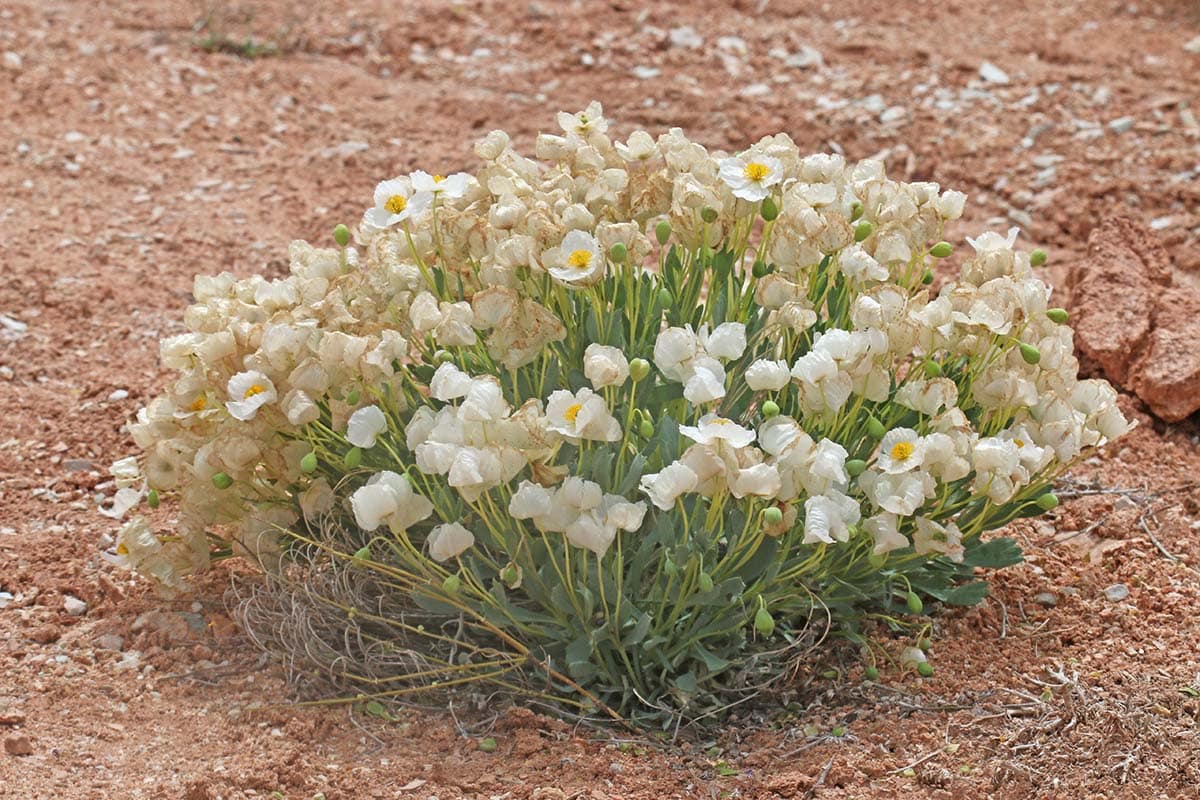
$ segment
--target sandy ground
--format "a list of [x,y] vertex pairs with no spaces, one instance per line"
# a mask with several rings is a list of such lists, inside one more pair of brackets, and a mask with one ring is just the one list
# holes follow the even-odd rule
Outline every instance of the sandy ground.
[[[7,0],[0,11],[0,613],[0,798],[79,798],[775,798],[1178,798],[1197,797],[1200,611],[1200,452],[1197,419],[1163,426],[1127,397],[1139,430],[1073,474],[1066,505],[1043,521],[1013,527],[1030,560],[996,579],[994,596],[977,609],[938,615],[933,681],[888,670],[872,685],[851,662],[838,681],[800,674],[785,717],[742,716],[717,733],[685,732],[675,744],[628,740],[505,708],[404,709],[396,723],[360,716],[348,707],[296,708],[278,670],[245,645],[221,607],[226,573],[211,574],[196,597],[166,603],[98,557],[114,525],[94,512],[110,461],[133,451],[122,424],[162,383],[155,342],[177,331],[195,272],[279,273],[289,239],[326,237],[335,222],[356,220],[376,180],[418,167],[441,173],[472,166],[472,140],[499,126],[527,145],[554,113],[600,99],[619,133],[679,125],[712,147],[740,147],[769,132],[788,131],[804,148],[886,158],[891,173],[968,190],[972,201],[959,233],[1015,223],[1061,267],[1082,255],[1088,231],[1108,212],[1127,213],[1158,231],[1184,281],[1200,276],[1200,128],[1196,120],[1200,9],[1193,1],[1001,0],[683,3],[589,2],[222,2]],[[494,753],[478,749],[483,736],[497,739]]]

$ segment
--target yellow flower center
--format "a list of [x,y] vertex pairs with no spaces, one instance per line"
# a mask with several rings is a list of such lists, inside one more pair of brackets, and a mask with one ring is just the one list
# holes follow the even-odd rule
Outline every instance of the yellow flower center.
[[1023,448],[1025,445],[1025,441],[1019,438],[1013,440],[1015,445],[1019,448]]
[[891,457],[897,461],[904,461],[913,454],[915,447],[911,442],[902,441],[895,444],[892,448],[890,452]]
[[579,249],[570,253],[567,262],[569,266],[580,270],[587,269],[593,256],[591,251],[583,249]]
[[402,195],[397,194],[389,197],[385,204],[385,209],[392,214],[398,214],[403,213],[407,206],[407,199]]
[[710,424],[718,425],[722,426],[732,424],[730,420],[725,418],[718,418],[720,417],[710,420]]
[[749,162],[744,169],[744,174],[747,179],[754,182],[759,182],[768,177],[771,173],[771,169],[767,165],[757,162]]
[[446,180],[446,176],[438,174],[431,177],[435,183],[440,183]]
[[196,412],[204,410],[207,406],[207,398],[202,394],[196,397],[190,405],[191,411]]
[[129,551],[126,545],[123,543],[118,545],[116,552],[120,555],[128,555]]
[[244,392],[243,399],[248,399],[254,396],[262,393],[267,390],[264,386],[257,384],[253,384]]
[[564,412],[564,416],[567,421],[573,424],[575,423],[576,419],[582,408],[582,404],[576,403],[569,406]]

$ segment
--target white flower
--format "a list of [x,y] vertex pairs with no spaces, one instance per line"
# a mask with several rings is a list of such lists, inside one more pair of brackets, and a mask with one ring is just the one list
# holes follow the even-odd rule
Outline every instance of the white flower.
[[875,505],[883,510],[902,516],[911,516],[923,505],[926,499],[935,495],[936,483],[930,475],[919,470],[898,474],[881,473],[873,469],[869,469],[857,478],[857,483],[864,493]]
[[225,405],[231,416],[243,421],[251,420],[263,405],[274,402],[277,396],[275,386],[265,374],[254,370],[238,373],[230,378],[227,389],[230,399]]
[[914,429],[898,428],[887,432],[881,440],[877,460],[879,468],[888,474],[898,474],[909,471],[921,465],[924,454],[924,442]]
[[679,432],[701,445],[709,445],[722,441],[727,443],[735,449],[739,449],[749,446],[755,439],[755,432],[745,428],[728,419],[710,413],[701,417],[697,426],[679,426]]
[[805,514],[803,543],[810,544],[821,542],[828,543],[848,541],[850,533],[849,526],[857,524],[862,516],[858,502],[835,490],[831,490],[828,494],[810,497],[805,502]]
[[777,496],[782,487],[782,480],[777,465],[761,463],[739,470],[730,485],[730,491],[735,497],[740,498],[747,496],[769,497],[773,498]]
[[99,510],[102,515],[119,520],[140,503],[143,493],[141,489],[130,487],[126,487],[118,490],[114,495],[112,505],[107,508],[101,507]]
[[921,517],[915,519],[916,529],[913,535],[913,547],[916,553],[922,555],[937,553],[944,555],[950,560],[956,563],[962,563],[965,551],[961,541],[961,534],[956,524],[952,522],[945,526],[931,520]]
[[727,158],[720,162],[720,178],[732,191],[736,197],[752,202],[761,201],[770,194],[770,187],[779,184],[783,178],[783,170],[781,162],[774,157],[751,153],[747,153],[740,156]]
[[367,222],[379,228],[387,228],[419,214],[427,208],[432,196],[424,192],[415,193],[410,181],[399,179],[393,179],[379,183],[374,190],[374,207],[366,212],[365,218]]
[[744,376],[746,383],[753,391],[778,391],[782,389],[790,382],[791,376],[789,367],[785,361],[760,359],[752,363],[747,369]]
[[584,374],[596,389],[608,386],[623,384],[629,375],[629,364],[626,356],[619,348],[593,343],[586,348],[584,355]]
[[598,511],[590,511],[579,515],[565,527],[564,534],[567,540],[575,546],[589,550],[597,555],[602,557],[607,551],[615,537],[617,532],[616,528],[607,524]]
[[680,462],[673,462],[658,473],[643,475],[640,480],[640,490],[648,495],[654,505],[663,510],[671,510],[680,495],[695,490],[698,484],[698,477],[694,471]]
[[442,322],[443,317],[436,297],[428,291],[422,291],[415,297],[409,307],[409,318],[415,330],[422,334],[432,331]]
[[602,105],[597,101],[592,101],[584,110],[573,114],[566,112],[558,112],[557,121],[562,130],[569,135],[575,135],[586,140],[591,133],[604,133],[608,127],[608,123],[602,114]]
[[430,533],[428,539],[430,557],[439,562],[443,562],[460,555],[472,546],[475,541],[473,534],[459,523],[446,523],[436,526]]
[[872,552],[876,555],[882,555],[893,550],[902,549],[909,545],[908,538],[898,531],[898,516],[889,512],[884,512],[863,520],[862,527],[874,537],[875,545]]
[[873,257],[864,250],[861,246],[856,244],[841,251],[838,255],[837,265],[840,271],[849,279],[862,282],[867,280],[886,281],[889,277],[888,270],[884,267]]
[[508,509],[511,516],[516,519],[530,519],[547,516],[551,511],[554,492],[542,486],[526,480],[522,482],[510,500]]
[[549,267],[548,271],[556,279],[568,285],[578,285],[592,282],[604,272],[604,258],[598,242],[594,236],[579,230],[571,230],[564,237],[559,247],[560,265]]
[[603,398],[590,389],[584,387],[574,394],[567,390],[557,390],[548,398],[546,411],[549,429],[555,431],[572,440],[585,439],[603,441],[616,441],[621,439],[620,424],[609,412]]
[[720,399],[726,395],[725,384],[726,374],[723,366],[714,358],[707,356],[702,356],[692,361],[690,374],[684,385],[684,398],[694,405],[700,405]]
[[430,392],[434,398],[446,402],[466,396],[473,386],[473,379],[451,362],[446,362],[439,366],[430,380]]
[[628,502],[623,497],[616,495],[605,495],[602,507],[605,513],[606,524],[628,532],[636,532],[641,528],[647,509],[646,502]]
[[615,142],[613,146],[622,159],[628,162],[644,162],[655,158],[659,153],[654,139],[648,132],[638,130],[631,134],[627,143]]
[[358,526],[364,530],[371,531],[386,523],[392,531],[397,533],[428,517],[433,512],[433,504],[425,497],[415,493],[406,476],[390,471],[382,471],[372,476],[365,485],[356,490],[351,496],[351,508]]
[[413,192],[420,194],[427,194],[437,198],[458,199],[465,195],[470,177],[467,173],[460,172],[448,176],[434,175],[418,170],[409,175]]
[[372,405],[358,409],[349,416],[346,437],[347,441],[353,445],[365,449],[373,447],[378,435],[387,430],[387,417],[377,406]]
[[747,345],[744,323],[727,322],[720,325],[710,333],[706,326],[702,326],[699,333],[699,338],[701,346],[710,356],[727,360],[740,358]]

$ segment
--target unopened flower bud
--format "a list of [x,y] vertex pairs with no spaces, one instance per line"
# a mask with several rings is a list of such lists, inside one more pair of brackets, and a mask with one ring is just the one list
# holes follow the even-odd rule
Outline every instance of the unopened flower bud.
[[779,210],[778,206],[772,197],[768,197],[763,199],[760,209],[760,213],[765,222],[772,222],[779,216]]
[[229,488],[233,482],[232,478],[227,473],[219,472],[214,474],[211,479],[212,483],[217,489],[222,490]]
[[922,284],[927,285],[931,285],[935,277],[934,272],[930,269],[926,268],[922,275]]
[[500,578],[511,590],[519,587],[522,581],[522,571],[519,566],[510,562],[499,573]]
[[356,387],[346,394],[345,401],[348,405],[357,405],[361,398],[361,391]]
[[932,643],[931,639],[922,637],[918,642],[918,648],[927,654],[932,648]]
[[300,467],[303,472],[308,473],[314,472],[318,466],[318,459],[315,452],[310,452],[303,456],[300,462]]
[[698,577],[698,588],[704,592],[710,592],[714,587],[714,582],[712,576],[706,572],[702,571]]
[[845,470],[850,477],[856,477],[862,474],[866,468],[866,462],[861,459],[850,459],[845,462]]
[[917,665],[918,674],[923,677],[928,678],[932,676],[934,672],[933,666],[927,662],[922,662]]
[[1039,248],[1034,250],[1030,254],[1030,264],[1034,267],[1039,267],[1045,264],[1048,258],[1046,251]]
[[865,680],[872,681],[876,681],[879,677],[879,669],[872,665],[866,667],[863,674]]
[[1040,362],[1040,351],[1034,346],[1024,342],[1019,345],[1020,352],[1023,359],[1027,364],[1034,365]]
[[456,594],[461,586],[461,580],[458,575],[452,574],[445,578],[442,584],[442,590],[448,594]]
[[754,622],[755,630],[763,637],[769,637],[773,634],[776,625],[775,621],[760,600],[760,606],[755,615]]
[[622,243],[618,242],[611,247],[609,252],[610,258],[614,263],[623,263],[626,259],[628,255],[628,248]]
[[347,226],[343,224],[338,224],[333,231],[333,237],[336,243],[341,247],[345,247],[348,245],[350,238],[350,232]]
[[644,419],[639,425],[638,432],[644,438],[650,438],[654,433],[654,426],[652,422]]
[[851,222],[857,221],[861,217],[864,212],[864,207],[862,203],[856,200],[851,206],[851,213],[850,218]]
[[910,590],[907,594],[906,599],[906,607],[911,614],[920,614],[924,609],[923,603],[920,597],[914,592]]
[[855,242],[860,243],[864,241],[872,235],[873,231],[873,226],[871,222],[865,220],[858,222],[854,229],[854,234]]
[[665,558],[663,565],[663,572],[669,577],[675,576],[678,572],[678,566],[669,556]]
[[936,361],[928,360],[924,364],[924,371],[927,378],[936,378],[942,376],[942,368]]
[[647,377],[650,371],[650,366],[648,361],[643,358],[636,358],[629,362],[629,370],[631,379],[635,382],[639,382]]
[[670,238],[672,232],[670,223],[666,220],[662,220],[655,226],[655,233],[656,239],[660,245],[666,245]]
[[671,308],[676,300],[667,288],[663,288],[658,291],[657,298],[658,304],[663,308]]
[[1036,499],[1036,504],[1042,511],[1048,511],[1056,508],[1059,504],[1059,500],[1055,494],[1050,492],[1047,492]]
[[498,746],[495,738],[489,737],[480,740],[477,746],[480,752],[489,753],[494,752]]
[[453,354],[446,350],[437,350],[434,355],[434,360],[435,364],[440,365],[454,361],[453,360]]
[[1069,318],[1069,313],[1064,309],[1058,308],[1047,309],[1046,315],[1051,321],[1059,324],[1063,324],[1067,322]]
[[708,224],[714,223],[718,217],[718,211],[711,207],[704,207],[701,211],[701,217],[704,222]]
[[882,439],[886,432],[886,430],[881,422],[872,415],[868,418],[867,425],[867,430],[870,437],[874,439]]
[[771,273],[771,267],[764,261],[760,259],[755,261],[752,267],[752,273],[755,278],[762,278]]
[[945,258],[952,254],[953,250],[953,246],[948,241],[941,241],[931,247],[930,252],[931,255],[936,258]]
[[763,522],[768,525],[777,525],[781,523],[783,519],[783,512],[777,507],[772,506],[767,508],[762,512]]
[[150,508],[157,508],[160,504],[160,497],[156,489],[149,489],[147,496],[147,503]]
[[767,400],[762,405],[761,412],[764,419],[770,419],[780,415],[780,409],[777,403],[772,400]]
[[358,447],[353,447],[344,455],[343,462],[346,468],[351,470],[355,469],[361,464],[362,456],[362,450]]

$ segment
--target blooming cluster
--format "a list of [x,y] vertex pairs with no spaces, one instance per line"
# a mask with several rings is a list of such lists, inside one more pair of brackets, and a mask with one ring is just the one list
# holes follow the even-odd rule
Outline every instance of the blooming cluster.
[[767,137],[740,154],[710,152],[677,130],[614,141],[599,105],[559,117],[561,132],[537,137],[535,161],[518,153],[499,130],[477,142],[480,170],[443,177],[420,171],[381,182],[354,233],[340,227],[334,249],[293,243],[287,278],[198,276],[184,334],[163,341],[162,360],[179,375],[129,426],[142,455],[119,465],[125,505],[174,497],[179,515],[158,535],[140,515],[123,527],[113,558],[169,586],[234,551],[277,565],[301,541],[406,575],[400,590],[428,614],[451,606],[508,642],[521,641],[606,697],[658,697],[667,681],[686,696],[725,670],[754,639],[774,636],[775,620],[799,624],[818,602],[841,608],[885,606],[916,591],[943,598],[969,570],[982,533],[1053,505],[1052,479],[1089,450],[1121,435],[1128,426],[1107,383],[1078,380],[1070,330],[1035,269],[1043,254],[1017,250],[1015,231],[970,239],[956,278],[932,292],[935,262],[951,256],[944,226],[964,213],[965,194],[887,178],[880,162],[847,163],[840,155],[803,155],[786,135]]

